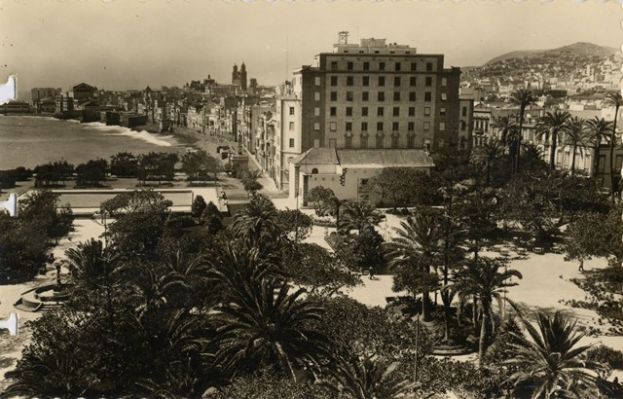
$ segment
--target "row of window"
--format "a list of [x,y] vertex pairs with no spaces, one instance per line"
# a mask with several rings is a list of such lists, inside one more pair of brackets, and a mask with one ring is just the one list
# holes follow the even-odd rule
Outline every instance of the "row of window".
[[[400,131],[400,122],[394,121],[391,125],[391,130],[394,132]],[[353,132],[353,122],[345,122],[345,132]],[[376,132],[384,132],[384,122],[376,122]],[[367,132],[369,126],[368,122],[361,122],[361,132]],[[415,122],[407,122],[407,131],[415,131]],[[423,125],[423,130],[427,131],[430,130],[430,122],[424,120]],[[330,122],[330,131],[337,131],[337,122]],[[440,121],[439,126],[439,131],[445,131],[445,123]]]
[[[357,70],[370,71],[385,71],[388,66],[385,61],[375,62],[372,63],[368,61],[361,62],[361,69]],[[403,70],[403,62],[393,62],[393,70],[397,72]],[[349,60],[346,64],[346,70],[351,71],[355,71],[355,62]],[[331,70],[335,71],[339,70],[339,65],[338,61],[331,61]],[[429,62],[425,64],[425,72],[433,72],[433,63]],[[411,62],[409,66],[409,71],[418,71],[417,62]]]
[[[376,149],[380,149],[384,148],[385,142],[385,137],[381,135],[377,135],[375,138]],[[364,135],[365,136],[360,136],[359,144],[360,144],[359,148],[363,148],[364,149],[369,148],[369,137]],[[415,135],[407,135],[407,148],[415,148]],[[345,138],[344,147],[347,148],[353,148],[353,136],[346,136]],[[399,148],[399,137],[395,135],[391,136],[391,148]]]
[[[345,76],[346,86],[355,86],[355,76]],[[376,79],[377,86],[386,86],[386,76],[378,76]],[[330,86],[338,86],[340,78],[339,76],[330,76]],[[393,85],[396,87],[400,87],[402,83],[402,77],[398,76],[393,77]],[[361,76],[361,84],[364,86],[370,86],[370,76]],[[409,76],[409,86],[413,87],[417,85],[417,76]],[[425,76],[425,86],[430,87],[433,83],[433,76]],[[447,81],[446,77],[441,79],[441,84],[443,87],[447,86]]]
[[[361,107],[360,114],[363,118],[369,116],[369,107]],[[344,107],[344,114],[348,117],[353,116],[353,107]],[[376,115],[380,117],[385,116],[385,107],[377,107]],[[400,116],[400,107],[392,107],[392,116]],[[336,117],[338,108],[333,106],[329,109],[331,117]],[[408,116],[415,116],[416,107],[408,107]],[[431,116],[431,107],[424,107],[424,116]],[[445,117],[446,113],[446,108],[440,108],[439,113],[441,117]],[[320,116],[320,108],[315,108],[315,116]]]
[[[345,101],[351,102],[354,101],[354,93],[351,91],[345,91]],[[377,101],[382,103],[386,99],[385,92],[379,91],[381,92],[377,92]],[[330,91],[330,101],[338,101],[338,92],[334,91]],[[428,91],[424,93],[424,101],[428,102],[432,101],[432,92]],[[361,93],[361,101],[365,102],[369,100],[369,92],[365,91]],[[393,92],[393,101],[401,101],[402,97],[400,92]],[[409,92],[408,97],[408,101],[415,102],[416,100],[416,92]],[[440,96],[442,101],[447,101],[447,93],[443,92]],[[319,101],[320,97],[320,93],[317,92],[316,101]]]

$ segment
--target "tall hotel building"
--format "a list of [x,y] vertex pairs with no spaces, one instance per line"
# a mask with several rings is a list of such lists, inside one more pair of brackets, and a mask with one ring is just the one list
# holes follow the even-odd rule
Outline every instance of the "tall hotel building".
[[360,44],[348,44],[348,32],[340,32],[335,52],[321,53],[317,56],[317,66],[304,66],[295,72],[293,87],[301,102],[300,129],[300,143],[294,143],[303,152],[312,147],[331,147],[347,149],[407,149],[412,148],[434,150],[451,142],[467,147],[471,138],[469,123],[464,121],[471,110],[471,103],[460,104],[459,95],[460,68],[444,68],[444,56],[440,54],[417,54],[416,49],[405,45],[387,44],[385,39],[362,39]]

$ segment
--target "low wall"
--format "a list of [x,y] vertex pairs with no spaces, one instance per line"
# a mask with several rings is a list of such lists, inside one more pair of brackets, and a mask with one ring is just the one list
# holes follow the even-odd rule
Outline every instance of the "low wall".
[[[63,206],[69,204],[72,209],[83,208],[99,208],[101,203],[114,197],[126,191],[127,190],[52,190],[60,195],[59,203]],[[174,206],[190,206],[194,198],[192,190],[166,190],[168,191],[153,190],[163,195],[165,199],[170,200]]]

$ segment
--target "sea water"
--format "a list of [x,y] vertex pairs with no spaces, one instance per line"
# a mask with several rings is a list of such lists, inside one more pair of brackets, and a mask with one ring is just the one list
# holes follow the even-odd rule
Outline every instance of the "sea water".
[[156,134],[145,131],[136,131],[120,126],[108,126],[98,122],[88,123],[44,117],[20,116],[0,116],[0,170],[22,166],[31,168],[39,164],[60,160],[64,160],[75,165],[92,159],[103,158],[109,160],[111,155],[121,152],[130,152],[136,154],[146,153],[151,151],[166,152],[181,152],[184,147],[173,136]]

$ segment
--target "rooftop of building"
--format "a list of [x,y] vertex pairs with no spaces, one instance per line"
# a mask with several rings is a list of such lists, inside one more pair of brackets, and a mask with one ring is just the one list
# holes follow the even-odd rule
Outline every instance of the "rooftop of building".
[[427,152],[421,149],[347,149],[325,148],[311,148],[297,158],[292,162],[296,165],[340,165],[341,167],[366,168],[401,167],[434,167],[434,162]]
[[411,166],[426,167],[434,167],[433,159],[423,149],[338,149],[337,154],[338,160],[342,167],[407,167]]

